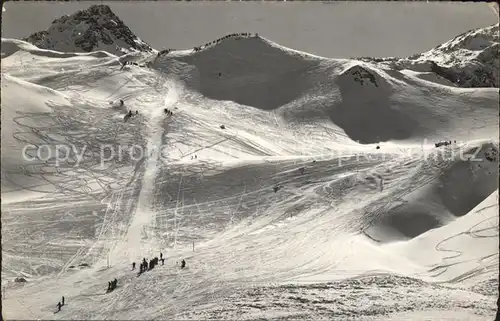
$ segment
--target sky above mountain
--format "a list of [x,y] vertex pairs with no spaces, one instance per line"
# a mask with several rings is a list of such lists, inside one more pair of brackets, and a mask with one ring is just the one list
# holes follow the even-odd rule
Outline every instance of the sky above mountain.
[[[136,35],[157,49],[166,47],[178,49],[191,48],[220,37],[231,32],[255,32],[282,45],[326,57],[341,58],[364,56],[375,56],[379,57],[396,56],[402,57],[425,51],[471,29],[487,26],[498,22],[497,16],[492,8],[487,4],[463,3],[436,3],[414,2],[401,3],[387,2],[333,3],[329,4],[317,3],[227,2],[149,2],[142,4],[135,2],[99,2],[110,6],[114,13],[119,16]],[[47,29],[53,20],[63,15],[88,8],[94,1],[64,3],[42,2],[21,3],[23,2],[5,3],[6,10],[3,14],[2,37],[15,38],[23,38],[34,32]]]

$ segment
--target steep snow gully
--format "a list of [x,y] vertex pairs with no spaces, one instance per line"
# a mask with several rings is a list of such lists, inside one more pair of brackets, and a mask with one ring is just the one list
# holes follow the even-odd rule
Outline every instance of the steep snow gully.
[[[39,48],[22,40],[2,38],[2,156],[2,313],[4,319],[233,319],[438,320],[492,320],[496,312],[498,277],[498,88],[475,74],[480,55],[481,68],[498,65],[498,57],[486,55],[498,44],[498,25],[472,31],[421,55],[403,59],[328,59],[286,48],[253,33],[232,34],[191,50],[157,50],[128,47],[121,38],[113,44],[112,12],[101,8],[89,14],[107,13],[102,27],[91,25],[93,31],[109,34],[94,37],[92,50],[117,50],[87,52],[67,38],[62,42],[48,41],[60,33],[71,34],[72,19],[88,18],[87,12],[63,18],[35,40]],[[468,80],[459,86],[425,68],[444,60],[441,67]],[[144,274],[137,271],[144,257],[148,261],[162,253],[166,260]],[[107,293],[107,282],[117,278],[117,288]],[[56,305],[63,295],[66,303],[58,312]],[[136,39],[127,28],[126,41]]]

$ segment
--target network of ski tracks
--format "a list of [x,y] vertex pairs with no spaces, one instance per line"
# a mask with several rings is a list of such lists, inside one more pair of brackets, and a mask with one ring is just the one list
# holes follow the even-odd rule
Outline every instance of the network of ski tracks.
[[[58,167],[54,167],[54,159],[27,166],[21,166],[21,173],[37,177],[44,182],[39,185],[53,184],[58,192],[71,196],[91,197],[108,204],[97,236],[93,245],[86,249],[81,247],[65,264],[60,271],[59,276],[82,257],[89,256],[100,243],[104,244],[109,240],[116,242],[124,237],[126,226],[123,213],[132,213],[137,184],[139,169],[144,164],[140,163],[130,167],[130,158],[125,157],[120,163],[114,162],[105,169],[98,169],[95,162],[100,151],[94,147],[105,144],[118,147],[123,144],[139,142],[145,144],[145,138],[141,129],[144,120],[127,123],[116,122],[111,111],[100,108],[93,108],[96,102],[80,97],[72,99],[73,107],[58,106],[51,102],[47,103],[55,111],[51,114],[24,114],[13,119],[21,128],[26,128],[25,132],[14,133],[15,138],[26,144],[32,144],[39,147],[43,144],[72,144],[81,150],[85,145],[88,153],[80,161],[79,168],[75,170],[76,155],[70,155],[70,161],[63,163]],[[432,175],[417,175],[420,179],[411,181],[410,186],[404,186],[391,193],[391,197],[385,197],[368,205],[360,211],[372,213],[372,221],[376,219],[396,203],[403,204],[402,197],[408,193],[436,179],[435,173],[436,167],[445,167],[445,163],[426,164]],[[63,76],[56,77],[53,85],[54,89],[73,89],[77,86],[88,85],[88,77],[92,76],[97,80],[103,77],[102,73],[95,72],[79,78],[70,73]],[[238,208],[242,198],[256,194],[273,187],[269,186],[259,190],[255,190],[205,203],[216,203],[231,199],[239,199]],[[228,136],[218,141],[191,151],[182,157],[188,156],[202,149],[211,148],[222,142],[233,139],[235,136]],[[199,163],[200,172],[216,166],[220,163],[206,160]],[[264,151],[248,142],[247,147],[265,156],[272,155],[272,150]],[[98,184],[100,191],[93,191],[89,186],[92,181]],[[179,209],[180,195],[177,194],[176,211]],[[90,87],[78,88],[81,93],[85,93]],[[30,122],[39,124],[45,122],[45,126],[32,126]],[[45,191],[32,188],[20,187],[43,193]],[[406,159],[407,165],[414,165],[414,161]],[[363,171],[363,166],[358,164],[355,169]],[[296,168],[302,164],[295,163],[289,167]],[[364,164],[367,168],[373,168],[375,164]],[[383,163],[384,167],[396,167],[388,163]],[[394,162],[405,161],[396,156]],[[174,229],[178,230],[181,226],[177,224]],[[116,141],[117,136],[124,141]],[[127,204],[121,206],[125,199]],[[442,250],[438,245],[435,249]],[[127,86],[127,81],[121,86]],[[183,210],[187,208],[180,204]],[[207,125],[200,121],[202,126]],[[195,206],[203,204],[198,202]],[[140,88],[137,93],[144,89]]]

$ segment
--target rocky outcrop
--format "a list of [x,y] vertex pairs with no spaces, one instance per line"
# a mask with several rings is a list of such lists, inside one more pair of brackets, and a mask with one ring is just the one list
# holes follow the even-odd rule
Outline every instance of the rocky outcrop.
[[115,15],[107,5],[93,5],[87,9],[79,11],[74,14],[61,17],[53,21],[49,29],[35,33],[22,40],[32,43],[39,48],[60,51],[87,52],[100,50],[104,50],[114,54],[121,55],[129,51],[152,51],[151,46],[139,39],[124,23],[120,18]]
[[364,57],[355,59],[376,64],[380,69],[391,70],[401,70],[405,69],[420,72],[432,72],[446,79],[458,87],[494,87],[498,88],[500,79],[499,74],[500,65],[499,40],[499,24],[488,27],[472,30],[464,33],[426,52],[413,55],[407,58],[376,58]]

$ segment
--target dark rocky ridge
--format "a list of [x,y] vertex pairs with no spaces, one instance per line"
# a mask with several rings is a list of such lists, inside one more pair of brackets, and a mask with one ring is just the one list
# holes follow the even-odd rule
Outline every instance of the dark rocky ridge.
[[377,64],[383,69],[387,69],[400,70],[405,69],[423,72],[432,72],[448,80],[458,87],[468,88],[487,87],[500,88],[500,83],[499,70],[500,66],[499,39],[499,24],[488,27],[476,29],[468,31],[459,35],[447,42],[437,46],[426,53],[416,54],[406,58],[399,58],[395,57],[385,58],[362,57],[354,59]]
[[[152,47],[138,38],[124,23],[120,18],[113,13],[109,6],[105,5],[92,5],[88,9],[79,11],[71,15],[66,15],[54,20],[49,29],[37,32],[22,40],[29,42],[38,47],[44,49],[57,50],[63,47],[62,42],[67,46],[73,44],[76,50],[86,52],[99,50],[99,44],[110,45],[116,44],[118,48],[115,53],[121,54],[123,51],[119,49],[143,51],[152,51]],[[79,33],[77,31],[82,24],[85,24]]]

